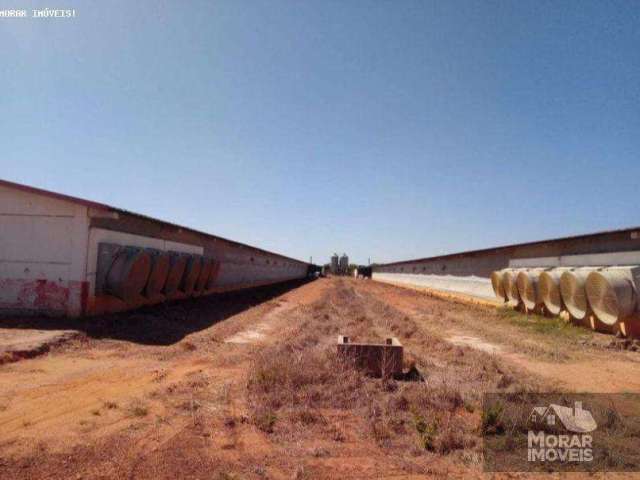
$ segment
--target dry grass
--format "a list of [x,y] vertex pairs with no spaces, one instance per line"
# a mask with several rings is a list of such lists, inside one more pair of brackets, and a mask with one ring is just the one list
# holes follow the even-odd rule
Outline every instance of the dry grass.
[[180,345],[183,350],[188,351],[193,351],[197,350],[197,347],[193,342],[189,341],[185,341],[180,344]]
[[144,403],[139,400],[135,400],[129,405],[127,409],[127,414],[132,417],[146,417],[149,413],[149,409]]
[[[373,298],[358,298],[350,287],[337,291],[340,298],[325,298],[314,311],[300,313],[299,330],[292,341],[263,349],[253,361],[247,385],[249,406],[253,423],[278,443],[294,442],[303,439],[323,439],[341,442],[353,437],[368,438],[390,453],[422,455],[436,454],[447,455],[457,452],[467,460],[480,458],[480,401],[483,390],[515,390],[521,386],[511,372],[506,371],[488,354],[451,345],[431,335],[406,316]],[[425,382],[406,382],[368,377],[351,365],[340,360],[336,353],[335,340],[338,333],[346,333],[353,338],[378,339],[394,334],[405,344],[405,356],[427,377]],[[336,411],[356,420],[354,425],[345,425],[335,421]]]
[[[234,333],[263,321],[270,310],[261,307],[173,345],[140,348],[121,342],[109,342],[117,345],[118,358],[133,355],[159,361],[148,391],[136,390],[142,405],[130,405],[131,396],[122,396],[118,406],[108,395],[93,405],[101,416],[86,413],[82,426],[73,422],[73,434],[107,428],[102,435],[86,436],[86,444],[74,449],[72,463],[67,455],[32,455],[28,469],[18,461],[3,459],[6,478],[23,478],[100,476],[106,478],[363,478],[416,476],[468,478],[479,477],[481,409],[478,402],[483,391],[519,389],[522,379],[495,357],[444,342],[430,327],[436,325],[437,312],[430,312],[430,319],[403,309],[401,301],[390,306],[381,288],[358,288],[354,282],[344,281],[316,291],[302,303],[294,294],[288,302],[295,305],[270,320],[274,329],[254,344],[234,344],[221,341]],[[335,342],[339,334],[349,335],[356,341],[373,341],[395,335],[405,346],[405,367],[414,364],[426,381],[404,382],[366,377],[350,365],[337,362]],[[183,322],[173,317],[166,321],[172,343],[192,331],[196,317]],[[111,426],[119,423],[130,425],[111,435]],[[206,315],[218,315],[215,303]],[[27,429],[25,436],[32,436],[34,428]],[[153,319],[146,329],[162,319]],[[166,343],[166,335],[155,334]]]
[[367,377],[350,365],[341,363],[331,345],[304,350],[282,347],[267,351],[255,360],[248,387],[253,422],[262,432],[279,434],[283,437],[301,433],[320,434],[338,442],[344,441],[345,433],[333,425],[323,414],[327,411],[348,411],[356,417],[364,420],[361,431],[355,433],[368,436],[383,448],[416,449],[446,454],[456,450],[475,449],[478,445],[476,422],[470,418],[460,391],[446,384],[432,385],[422,382],[398,382]]
[[[437,337],[453,330],[476,336],[493,343],[510,346],[514,350],[543,360],[562,362],[570,360],[582,350],[582,343],[586,342],[604,347],[603,339],[607,337],[558,317],[547,317],[536,314],[525,314],[508,307],[497,308],[481,307],[471,307],[435,297],[431,297],[433,304],[427,308],[416,305],[413,317],[419,319],[421,330],[426,331]],[[406,338],[412,338],[412,327],[400,326],[400,332]],[[416,294],[397,287],[400,295],[413,295]]]
[[276,409],[286,405],[293,407],[302,406],[308,408],[328,407],[337,408],[346,408],[358,402],[358,391],[362,383],[362,376],[349,365],[340,363],[332,348],[311,348],[299,350],[286,347],[263,352],[254,360],[252,373],[248,386],[251,394],[261,398],[262,403]]
[[116,402],[112,401],[104,401],[103,404],[103,406],[107,409],[111,410],[116,409],[118,408],[118,404]]

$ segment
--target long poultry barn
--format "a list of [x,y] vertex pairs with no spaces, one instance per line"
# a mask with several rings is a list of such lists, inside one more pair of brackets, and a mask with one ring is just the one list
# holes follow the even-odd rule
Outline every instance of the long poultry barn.
[[10,182],[0,180],[0,314],[31,314],[75,317],[128,310],[165,301],[242,289],[305,278],[313,268],[310,264],[257,248],[99,203]]
[[372,278],[379,281],[435,291],[442,291],[488,301],[507,304],[528,313],[539,313],[550,316],[564,314],[576,322],[599,331],[640,337],[640,228],[632,228],[519,244],[385,264],[374,265]]

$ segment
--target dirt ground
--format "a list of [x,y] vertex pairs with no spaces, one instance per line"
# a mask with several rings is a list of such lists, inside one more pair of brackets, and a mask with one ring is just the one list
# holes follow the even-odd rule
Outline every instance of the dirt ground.
[[[477,430],[482,392],[524,389],[605,392],[640,392],[640,353],[610,350],[610,338],[557,320],[531,318],[485,306],[472,306],[389,285],[347,278],[329,278],[301,284],[265,288],[146,309],[139,312],[78,321],[1,319],[0,332],[17,332],[22,329],[71,330],[80,332],[36,357],[0,365],[0,479],[72,478],[194,479],[495,478],[482,472],[480,439]],[[426,382],[399,382],[365,378],[332,362],[333,344],[341,333],[362,341],[397,336],[405,347],[405,368],[415,366]],[[438,436],[425,435],[419,410],[436,414],[442,427]],[[500,478],[531,478],[525,474],[508,474]]]

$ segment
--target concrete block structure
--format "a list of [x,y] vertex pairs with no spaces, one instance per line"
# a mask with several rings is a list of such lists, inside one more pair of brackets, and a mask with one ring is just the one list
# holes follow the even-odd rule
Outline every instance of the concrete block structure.
[[38,314],[74,317],[126,310],[165,301],[247,288],[305,278],[311,267],[308,263],[233,241],[106,205],[27,186],[0,180],[0,314]]
[[353,362],[356,367],[375,377],[400,377],[403,372],[403,347],[397,338],[387,338],[384,344],[366,343],[353,343],[349,337],[342,335],[338,337],[337,348],[337,353],[344,361]]

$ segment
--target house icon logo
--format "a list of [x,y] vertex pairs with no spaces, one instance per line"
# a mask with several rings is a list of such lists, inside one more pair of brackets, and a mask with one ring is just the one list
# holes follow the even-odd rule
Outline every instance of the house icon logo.
[[534,407],[531,412],[528,419],[530,424],[541,428],[544,426],[550,427],[562,425],[567,431],[575,433],[586,433],[594,431],[598,426],[590,411],[583,409],[581,401],[574,401],[574,408],[553,404],[546,407]]

